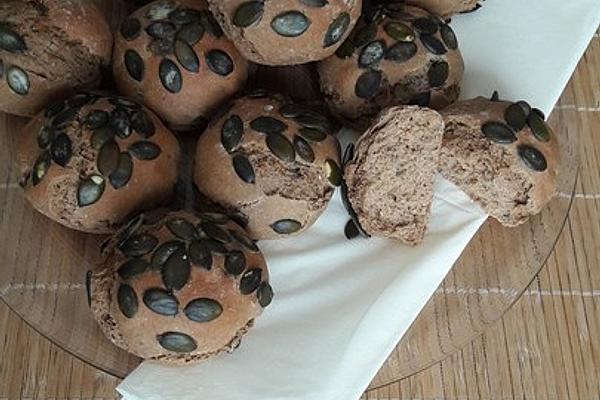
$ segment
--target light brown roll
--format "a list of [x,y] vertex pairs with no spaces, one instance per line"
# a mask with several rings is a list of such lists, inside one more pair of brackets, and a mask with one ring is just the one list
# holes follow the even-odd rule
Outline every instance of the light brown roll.
[[92,311],[104,334],[116,345],[140,357],[175,364],[185,364],[205,359],[225,351],[231,351],[239,345],[242,337],[252,326],[255,318],[270,304],[273,294],[265,261],[259,249],[246,235],[243,229],[222,214],[208,213],[198,215],[182,211],[169,213],[157,220],[148,220],[142,215],[134,219],[120,232],[111,239],[105,250],[106,260],[101,267],[92,274],[89,286]]
[[525,222],[531,216],[540,212],[544,205],[549,202],[556,192],[556,182],[560,159],[559,144],[557,138],[545,122],[543,114],[523,101],[515,103],[503,101],[493,101],[480,97],[472,100],[458,102],[441,112],[445,122],[445,129],[440,156],[439,172],[445,177],[456,184],[485,210],[490,215],[506,226],[515,226]]
[[35,117],[19,134],[17,161],[26,198],[37,211],[70,228],[92,233],[113,233],[126,218],[136,212],[154,207],[170,199],[177,176],[180,149],[176,138],[166,129],[157,116],[137,103],[118,97],[103,97],[93,94],[80,94],[52,105]]
[[194,181],[200,192],[229,211],[240,213],[245,216],[249,235],[254,239],[273,239],[300,233],[312,225],[325,208],[341,178],[339,144],[336,137],[332,135],[334,128],[330,120],[316,109],[293,103],[278,96],[263,97],[246,97],[235,100],[221,115],[214,118],[207,129],[198,139],[194,171]]
[[279,0],[275,1],[253,0],[209,0],[210,7],[225,32],[247,59],[260,64],[271,65],[287,65],[300,64],[323,59],[333,54],[349,33],[360,15],[363,0]]
[[102,10],[93,3],[86,0],[48,0],[43,2],[35,1],[5,0],[0,3],[0,111],[23,116],[33,116],[49,102],[80,89],[92,88],[101,81],[101,68],[110,62],[113,40],[109,25]]
[[143,103],[153,110],[174,129],[187,129],[209,118],[212,110],[235,93],[245,84],[248,73],[248,65],[225,35],[208,10],[205,1],[189,0],[157,0],[137,10],[122,22],[120,32],[116,35],[113,59],[113,71],[118,88],[122,93]]
[[374,117],[383,109],[391,105],[406,104],[424,106],[435,109],[443,108],[458,99],[464,66],[457,39],[449,25],[435,15],[417,7],[397,5],[393,8],[384,8],[375,14],[369,13],[363,16],[350,36],[334,55],[318,63],[321,89],[332,110],[361,128],[366,128]]
[[407,3],[424,8],[431,12],[441,16],[448,17],[456,13],[472,11],[479,7],[479,0],[407,0]]

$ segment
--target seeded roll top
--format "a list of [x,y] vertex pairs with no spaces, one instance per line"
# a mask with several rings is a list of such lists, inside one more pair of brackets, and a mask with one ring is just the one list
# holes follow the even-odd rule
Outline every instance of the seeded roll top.
[[351,35],[332,56],[318,64],[321,88],[333,111],[363,128],[367,127],[372,119],[384,108],[393,104],[410,104],[440,109],[455,101],[459,95],[464,66],[457,39],[451,27],[440,18],[420,8],[391,3],[387,7],[367,8]]
[[157,0],[139,9],[124,20],[117,35],[113,61],[113,70],[118,87],[124,93],[143,102],[156,112],[174,128],[188,128],[205,120],[213,109],[243,86],[247,78],[247,64],[230,41],[225,37],[219,25],[208,10],[205,1],[187,0]]
[[109,26],[101,9],[91,2],[80,0],[51,0],[40,2],[13,0],[7,0],[0,3],[0,111],[26,116],[33,116],[51,100],[76,90],[95,86],[101,79],[101,66],[109,64],[112,46],[112,37]]
[[240,227],[222,214],[210,212],[197,215],[185,212],[170,212],[157,220],[143,215],[135,218],[109,241],[105,249],[108,258],[101,268],[92,274],[90,288],[92,310],[104,333],[118,346],[143,358],[181,364],[201,360],[224,351],[230,351],[239,345],[241,338],[252,325],[254,320],[271,302],[273,296],[264,259],[257,246]]
[[560,157],[557,138],[545,122],[543,113],[523,101],[512,103],[504,101],[493,101],[480,97],[472,100],[459,102],[441,112],[446,125],[440,159],[439,171],[444,176],[458,185],[490,214],[504,225],[513,226],[523,223],[532,215],[538,213],[556,192],[556,182]]
[[37,210],[60,223],[74,229],[95,233],[112,233],[126,217],[139,210],[153,207],[170,198],[177,175],[179,148],[177,141],[154,114],[137,103],[120,97],[104,97],[90,93],[83,93],[51,105],[32,120],[19,135],[17,160],[21,174],[20,184],[24,188],[26,197]]
[[351,30],[359,16],[362,4],[362,0],[281,0],[275,1],[253,0],[209,0],[212,11],[227,34],[246,58],[259,64],[272,65],[287,65],[300,64],[323,59],[332,54],[343,41]]
[[248,222],[249,235],[256,239],[276,238],[298,233],[309,227],[322,212],[332,196],[334,187],[341,183],[341,171],[339,165],[339,143],[333,135],[336,126],[316,108],[296,104],[279,96],[262,95],[238,98],[214,118],[207,130],[198,140],[194,180],[201,193],[227,209],[243,214]]

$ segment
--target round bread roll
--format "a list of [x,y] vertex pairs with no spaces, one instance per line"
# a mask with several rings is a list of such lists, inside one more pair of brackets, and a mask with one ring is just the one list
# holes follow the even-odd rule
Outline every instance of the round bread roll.
[[70,228],[92,233],[112,233],[129,216],[141,210],[150,208],[170,199],[177,176],[180,149],[176,138],[166,129],[157,116],[136,103],[120,97],[103,97],[93,94],[78,94],[65,101],[52,105],[33,119],[19,135],[17,159],[21,174],[21,185],[25,190],[25,195],[33,207],[50,218]]
[[208,10],[205,1],[189,0],[158,0],[139,9],[124,20],[116,37],[113,58],[113,71],[118,88],[122,93],[143,103],[153,110],[174,129],[187,129],[205,120],[213,109],[231,96],[245,84],[248,73],[248,64],[239,54],[234,45],[226,38],[221,29]]
[[0,111],[23,116],[33,116],[52,100],[74,92],[78,89],[87,89],[97,85],[101,78],[101,67],[110,63],[112,44],[112,36],[109,25],[102,10],[93,3],[86,0],[49,0],[42,2],[37,1],[3,0],[0,4]]
[[445,17],[448,17],[456,13],[473,11],[480,7],[478,0],[407,0],[407,3],[424,8],[435,14]]
[[247,59],[259,64],[272,65],[287,65],[300,64],[323,59],[333,54],[346,37],[360,16],[362,0],[281,0],[275,1],[253,0],[208,0],[212,11],[224,30]]
[[559,161],[559,144],[556,137],[545,122],[543,113],[523,101],[513,103],[502,101],[493,101],[480,97],[475,99],[456,103],[441,112],[445,123],[445,131],[440,155],[439,172],[445,177],[459,186],[466,193],[482,206],[485,211],[505,226],[515,226],[525,222],[530,216],[539,212],[555,193]]
[[334,55],[317,64],[322,92],[335,113],[363,128],[384,108],[391,105],[406,104],[425,106],[435,109],[443,108],[458,99],[464,66],[456,37],[451,27],[442,20],[422,9],[410,6],[397,5],[364,15],[351,35]]
[[256,244],[247,237],[243,229],[223,215],[216,213],[193,214],[179,211],[169,213],[156,221],[146,220],[142,214],[133,220],[109,242],[106,248],[107,259],[100,268],[92,274],[89,284],[92,311],[104,334],[119,347],[140,357],[178,364],[184,364],[205,359],[224,351],[231,351],[239,345],[242,336],[251,328],[254,320],[271,301],[273,296],[264,259]]
[[244,215],[249,235],[254,239],[273,239],[300,233],[309,227],[324,210],[333,193],[335,187],[341,183],[339,143],[336,137],[332,135],[334,127],[326,117],[315,109],[290,102],[277,96],[255,98],[245,97],[234,101],[222,115],[215,118],[198,140],[194,171],[194,180],[199,192],[231,212]]

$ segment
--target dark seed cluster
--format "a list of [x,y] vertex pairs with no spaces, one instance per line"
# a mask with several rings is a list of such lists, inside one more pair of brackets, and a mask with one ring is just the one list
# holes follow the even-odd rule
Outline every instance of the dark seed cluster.
[[[496,143],[505,144],[509,144],[517,141],[517,134],[526,127],[529,127],[534,137],[541,142],[547,142],[551,140],[551,132],[545,121],[545,117],[541,111],[532,107],[526,101],[518,101],[508,106],[505,111],[504,116],[504,121],[488,121],[482,124],[481,130],[484,136]],[[543,154],[537,149],[530,145],[522,144],[517,147],[517,153],[527,167],[535,171],[544,171],[547,167],[547,161]],[[492,97],[498,101],[498,96],[496,91]]]
[[[121,280],[117,294],[117,301],[120,310],[125,317],[132,318],[136,315],[142,303],[149,310],[159,315],[170,317],[182,314],[191,321],[203,323],[212,321],[220,317],[223,312],[223,307],[217,300],[204,297],[194,299],[185,304],[181,304],[175,293],[189,282],[192,266],[210,270],[213,265],[213,257],[223,257],[224,267],[226,274],[236,279],[240,293],[245,296],[255,293],[258,303],[265,308],[271,303],[273,292],[268,282],[263,280],[262,270],[248,264],[245,254],[239,246],[253,252],[259,251],[255,243],[239,230],[226,227],[230,220],[226,215],[211,212],[200,214],[201,222],[195,225],[184,217],[174,217],[165,221],[164,225],[173,237],[161,243],[152,233],[139,231],[144,221],[136,219],[128,224],[119,238],[117,249],[128,258],[117,268],[117,273]],[[167,332],[157,336],[158,343],[167,350],[177,352],[189,352],[195,349],[195,341],[187,335],[179,332]],[[141,301],[129,281],[148,270],[160,271],[164,287],[150,287],[140,294]]]
[[[300,11],[296,10],[289,10],[278,14],[271,20],[270,25],[271,29],[278,35],[291,38],[300,36],[306,32],[310,27],[312,23],[309,17]],[[259,23],[263,19],[265,0],[252,0],[240,4],[233,14],[231,20],[232,24],[240,29],[248,28]],[[323,39],[323,47],[327,48],[339,42],[346,32],[350,24],[351,19],[348,13],[342,12],[333,19],[328,27]],[[327,6],[328,0],[297,0],[303,5],[311,7],[320,8]]]
[[[201,59],[193,48],[207,33],[217,38],[224,36],[220,26],[209,11],[178,7],[174,3],[166,1],[154,4],[146,11],[146,16],[149,22],[145,28],[139,18],[129,17],[121,25],[120,34],[127,42],[137,39],[144,30],[150,39],[148,47],[152,54],[162,58],[159,67],[159,78],[165,89],[171,93],[179,93],[183,86],[183,77],[181,68],[192,73],[198,73],[200,69]],[[205,52],[204,59],[208,68],[214,73],[225,77],[232,73],[234,69],[233,59],[224,50],[214,49]],[[124,55],[124,65],[131,78],[140,82],[144,79],[146,66],[143,59],[136,50],[128,49]],[[174,57],[177,63],[172,59],[167,57]]]
[[[274,156],[283,162],[291,164],[296,162],[309,163],[315,163],[315,155],[314,146],[317,146],[336,130],[334,125],[327,116],[312,107],[295,103],[286,103],[279,108],[279,112],[285,119],[289,119],[301,125],[291,141],[284,133],[289,129],[289,124],[284,120],[274,117],[262,115],[251,120],[246,128],[241,117],[236,114],[230,114],[221,125],[221,143],[224,149],[231,155],[233,169],[241,180],[249,184],[256,184],[256,174],[251,162],[244,154],[240,146],[247,129],[252,132],[264,135],[267,147]],[[335,160],[328,159],[323,163],[323,168],[330,183],[334,186],[340,186],[342,178],[342,172]],[[271,228],[276,232],[282,234],[289,234],[299,231],[302,226],[300,222],[293,220],[283,220],[272,223]]]
[[[426,17],[417,17],[395,8],[392,4],[387,7],[378,8],[376,15],[367,14],[362,17],[361,26],[353,32],[339,48],[336,52],[337,57],[344,59],[350,58],[357,51],[358,68],[367,70],[360,75],[355,84],[355,95],[360,98],[367,99],[374,97],[378,92],[383,81],[383,72],[377,68],[381,60],[386,60],[401,64],[411,60],[418,52],[416,41],[419,40],[425,49],[435,55],[440,56],[458,48],[458,41],[451,27],[443,21],[432,16]],[[427,72],[427,77],[430,87],[434,89],[443,86],[449,77],[449,64],[445,61],[440,59],[431,63]],[[426,106],[429,102],[428,93],[423,93],[417,98],[412,99],[410,103]],[[387,47],[385,41],[376,37],[379,25],[383,25],[384,32],[393,42]]]

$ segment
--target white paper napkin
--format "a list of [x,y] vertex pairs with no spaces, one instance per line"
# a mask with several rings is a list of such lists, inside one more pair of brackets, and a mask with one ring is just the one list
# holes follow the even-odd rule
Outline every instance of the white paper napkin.
[[[424,243],[414,249],[392,241],[379,239],[346,241],[341,233],[347,217],[337,194],[322,218],[302,236],[287,240],[260,243],[270,268],[275,297],[237,351],[195,366],[169,367],[146,361],[121,383],[118,389],[127,400],[350,400],[358,398],[401,337],[406,331],[486,217],[483,212],[452,184],[439,178],[436,182],[431,224]],[[459,38],[466,66],[462,98],[487,95],[497,88],[502,98],[526,100],[548,113],[554,105],[600,21],[600,0],[487,0],[483,9],[474,14],[454,17],[453,24]]]

